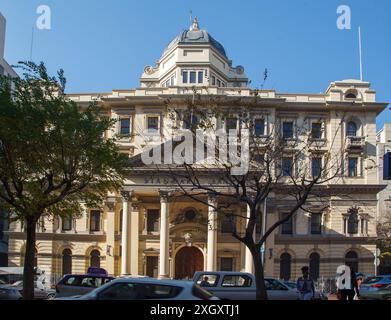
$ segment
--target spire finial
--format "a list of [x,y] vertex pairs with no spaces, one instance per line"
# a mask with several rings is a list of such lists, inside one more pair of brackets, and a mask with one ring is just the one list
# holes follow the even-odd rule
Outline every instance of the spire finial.
[[199,26],[197,17],[195,17],[190,28],[190,30],[198,31],[199,30]]

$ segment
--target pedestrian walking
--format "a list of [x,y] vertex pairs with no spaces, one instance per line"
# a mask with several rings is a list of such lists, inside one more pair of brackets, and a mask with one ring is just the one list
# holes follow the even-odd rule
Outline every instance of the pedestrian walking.
[[300,294],[300,300],[313,300],[314,298],[315,292],[315,288],[314,281],[310,278],[309,273],[309,267],[304,265],[301,269],[302,273],[302,276],[298,278],[297,283],[297,288]]

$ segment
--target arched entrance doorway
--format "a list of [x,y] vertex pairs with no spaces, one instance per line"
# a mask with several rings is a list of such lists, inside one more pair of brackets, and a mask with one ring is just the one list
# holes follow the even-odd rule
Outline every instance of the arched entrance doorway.
[[196,271],[203,271],[204,262],[204,258],[202,252],[198,248],[194,247],[182,247],[177,253],[175,259],[175,279],[183,279],[187,278],[191,279]]

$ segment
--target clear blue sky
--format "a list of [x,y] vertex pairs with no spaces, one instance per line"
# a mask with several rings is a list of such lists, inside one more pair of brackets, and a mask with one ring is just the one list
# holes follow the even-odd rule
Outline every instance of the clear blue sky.
[[[318,93],[323,92],[331,81],[359,77],[358,42],[357,28],[361,24],[363,40],[364,80],[370,81],[377,92],[377,100],[391,102],[391,0],[339,0],[244,0],[240,1],[218,0],[138,0],[0,0],[0,10],[7,20],[6,58],[11,65],[20,60],[29,59],[32,28],[38,16],[35,11],[40,4],[49,5],[52,11],[52,30],[35,30],[33,60],[44,61],[52,72],[59,68],[64,68],[68,81],[68,92],[109,92],[113,89],[124,89],[137,87],[144,66],[152,64],[159,58],[164,47],[181,31],[189,26],[189,11],[198,16],[201,27],[205,28],[224,45],[228,54],[234,65],[240,64],[244,66],[253,86],[259,86],[264,68],[269,69],[269,76],[265,88],[275,89],[281,92],[303,92]],[[340,30],[336,27],[337,7],[342,4],[349,5],[352,11],[352,30]],[[378,130],[385,121],[391,122],[391,111],[387,110],[378,117]]]

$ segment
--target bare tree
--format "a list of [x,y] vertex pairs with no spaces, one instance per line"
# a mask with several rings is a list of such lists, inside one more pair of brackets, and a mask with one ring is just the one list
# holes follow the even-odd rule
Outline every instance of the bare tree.
[[[193,89],[193,94],[188,96],[185,102],[176,100],[167,100],[166,105],[172,124],[167,137],[172,137],[174,141],[168,141],[177,157],[170,165],[163,162],[154,165],[161,175],[165,175],[175,182],[176,187],[171,197],[186,197],[212,208],[221,216],[226,215],[232,222],[232,236],[245,245],[253,257],[257,299],[268,299],[264,279],[264,268],[260,250],[269,236],[280,226],[300,212],[313,212],[313,203],[317,204],[316,212],[321,212],[329,206],[327,199],[331,194],[330,183],[338,183],[341,176],[343,166],[344,148],[333,148],[341,123],[331,132],[325,133],[327,118],[311,119],[301,119],[300,123],[284,125],[279,118],[270,116],[263,112],[265,106],[255,90],[253,97],[227,98],[198,93],[197,89]],[[266,226],[264,219],[265,200],[273,194],[277,194],[279,201],[288,201],[289,207],[281,217],[270,226]],[[155,158],[168,159],[166,152],[171,148],[159,150],[149,149],[143,153],[151,156],[155,151]],[[228,212],[227,208],[235,205],[247,205],[247,214]],[[202,147],[201,157],[199,148],[189,149],[186,140],[190,136],[194,147],[198,142]],[[215,197],[218,201],[208,201],[204,194]],[[248,166],[247,170],[238,170],[238,166],[244,164]],[[263,231],[258,237],[254,236],[256,228]],[[216,227],[209,216],[209,228]],[[311,128],[313,122],[318,124]],[[202,88],[203,93],[208,89]]]

